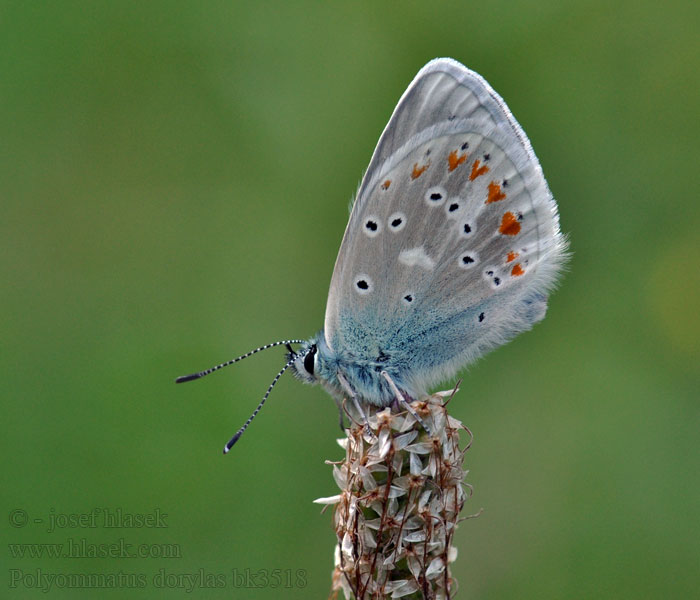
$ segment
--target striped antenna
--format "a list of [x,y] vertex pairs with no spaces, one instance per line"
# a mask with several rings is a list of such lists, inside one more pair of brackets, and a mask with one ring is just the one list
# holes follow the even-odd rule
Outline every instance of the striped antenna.
[[262,346],[250,351],[247,353],[236,358],[203,371],[185,376],[178,377],[175,381],[177,383],[182,383],[201,378],[213,372],[235,363],[263,350],[282,345],[288,346],[293,343],[299,344],[303,344],[305,340],[284,340]]
[[239,439],[264,405],[273,388],[284,373],[297,359],[303,360],[307,354],[311,351],[312,347],[309,347],[305,352],[294,355],[277,374],[268,388],[261,401],[255,410],[244,424],[236,433],[225,446],[223,450],[224,455],[228,453],[232,447]]

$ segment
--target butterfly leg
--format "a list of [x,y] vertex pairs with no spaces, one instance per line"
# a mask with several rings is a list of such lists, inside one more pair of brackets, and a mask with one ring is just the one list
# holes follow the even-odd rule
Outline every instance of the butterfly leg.
[[343,404],[339,401],[336,398],[335,402],[339,411],[339,424],[341,431],[345,431],[344,415],[343,408]]
[[[341,386],[351,399],[356,409],[363,420],[367,430],[373,438],[375,437],[372,431],[366,414],[362,408],[357,398],[356,394],[342,374],[338,373],[338,379],[341,385]],[[342,418],[342,412],[341,414],[341,420]]]
[[381,374],[389,384],[400,406],[409,412],[424,429],[429,436],[432,435],[430,429],[420,416],[416,412],[411,405],[407,402],[394,382],[386,371],[382,371]]

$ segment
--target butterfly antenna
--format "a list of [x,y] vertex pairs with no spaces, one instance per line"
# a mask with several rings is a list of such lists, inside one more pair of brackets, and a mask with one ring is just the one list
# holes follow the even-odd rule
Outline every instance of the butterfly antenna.
[[279,372],[272,381],[258,406],[240,429],[236,433],[225,446],[223,450],[223,454],[227,454],[235,443],[236,443],[259,412],[265,403],[273,388],[286,370],[299,358],[303,359],[311,350],[311,347],[303,353],[294,355]]
[[177,383],[182,383],[201,378],[213,372],[235,363],[263,350],[282,345],[284,345],[294,354],[291,348],[290,344],[294,343],[299,344],[304,343],[304,340],[284,340],[262,346],[250,351],[247,353],[236,358],[203,371],[185,376],[178,377],[175,381]]

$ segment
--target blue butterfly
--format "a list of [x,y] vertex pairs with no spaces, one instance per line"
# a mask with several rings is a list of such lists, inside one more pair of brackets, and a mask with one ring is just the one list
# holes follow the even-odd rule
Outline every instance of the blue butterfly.
[[[399,405],[415,414],[408,402],[426,395],[428,390],[487,352],[533,326],[545,316],[548,295],[566,259],[566,241],[560,230],[556,205],[528,139],[502,99],[481,76],[450,58],[431,60],[417,75],[404,93],[383,132],[357,192],[332,275],[323,330],[309,340],[286,340],[265,346],[209,370],[179,378],[178,382],[193,380],[264,349],[285,344],[288,350],[287,362],[270,385],[259,406],[224,448],[225,454],[240,437],[261,408],[278,379],[289,368],[305,383],[320,383],[339,403],[348,398],[364,417],[363,404],[382,406]],[[296,352],[290,344],[302,344]]]

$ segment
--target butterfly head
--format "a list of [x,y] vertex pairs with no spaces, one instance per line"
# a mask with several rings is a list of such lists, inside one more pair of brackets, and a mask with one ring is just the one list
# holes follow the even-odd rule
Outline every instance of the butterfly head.
[[287,360],[292,362],[291,367],[292,371],[296,377],[305,383],[313,384],[317,383],[318,363],[318,343],[313,339],[304,343],[298,351],[293,350],[288,346],[289,351],[287,355]]

